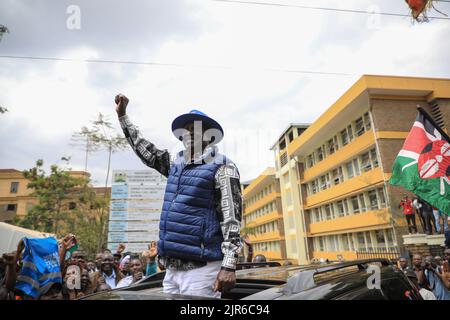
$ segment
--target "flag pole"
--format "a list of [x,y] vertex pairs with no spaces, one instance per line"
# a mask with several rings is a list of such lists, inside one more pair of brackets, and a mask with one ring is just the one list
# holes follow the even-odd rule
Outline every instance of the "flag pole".
[[450,143],[450,138],[448,134],[437,124],[434,120],[421,106],[417,105],[417,109],[427,120],[431,122],[434,126],[446,140]]

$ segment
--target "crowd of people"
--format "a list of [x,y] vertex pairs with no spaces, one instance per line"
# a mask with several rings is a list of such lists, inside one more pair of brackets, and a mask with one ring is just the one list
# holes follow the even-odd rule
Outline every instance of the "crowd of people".
[[416,221],[416,217],[418,218],[421,226],[422,232],[428,235],[437,234],[445,234],[446,246],[450,248],[450,232],[448,224],[449,216],[440,210],[434,207],[424,200],[416,196],[411,199],[405,193],[398,207],[402,209],[408,225],[409,234],[414,234],[419,232]]
[[434,257],[428,256],[424,258],[418,254],[413,255],[411,263],[405,258],[400,258],[398,262],[400,268],[416,286],[424,300],[450,300],[450,247],[444,250],[444,258],[437,256]]
[[[0,300],[74,300],[93,293],[130,286],[145,277],[157,273],[163,267],[157,264],[157,245],[154,241],[150,243],[146,251],[139,253],[125,252],[126,247],[121,243],[114,253],[107,249],[97,254],[93,260],[89,260],[82,250],[78,250],[75,235],[68,235],[56,244],[55,238],[40,239],[33,244],[25,238],[20,241],[16,251],[4,254],[0,258]],[[45,247],[46,252],[39,257],[39,250],[43,248],[47,239],[54,240],[57,247],[57,254],[51,253],[51,247]],[[42,266],[37,258],[45,262]],[[47,257],[57,257],[56,261]]]

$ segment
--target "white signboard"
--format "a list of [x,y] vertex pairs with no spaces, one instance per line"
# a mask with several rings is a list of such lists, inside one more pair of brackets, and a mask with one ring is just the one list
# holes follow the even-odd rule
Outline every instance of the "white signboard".
[[[135,231],[147,231],[155,228],[155,223],[155,222],[151,221],[110,221],[109,226],[109,231],[114,232]],[[160,222],[156,222],[158,225],[159,223]],[[157,225],[156,228],[158,227]]]
[[167,179],[155,170],[113,170],[113,184],[145,184],[166,183]]
[[136,211],[138,212],[116,211],[111,211],[110,213],[109,220],[112,221],[128,221],[149,220],[156,220],[160,219],[161,213],[160,211],[150,212]]
[[139,199],[156,200],[160,200],[164,198],[165,188],[165,184],[159,183],[160,184],[152,185],[112,185],[112,192],[111,199]]
[[121,243],[134,242],[144,242],[148,244],[152,241],[154,241],[158,240],[159,230],[152,230],[151,231],[147,231],[125,232],[109,232],[108,235],[109,242],[117,242]]
[[[129,243],[125,244],[126,248],[125,247],[125,252],[129,252],[128,251],[135,253],[140,253],[144,251],[148,250],[148,243]],[[114,252],[117,250],[119,243],[117,242],[115,243],[108,243],[108,249]]]
[[161,211],[163,203],[163,200],[111,200],[111,211],[139,211],[156,212]]
[[114,252],[119,244],[122,243],[126,245],[126,251],[137,252],[141,252],[148,249],[150,242],[159,240],[159,221],[162,209],[167,179],[155,170],[113,170],[113,181],[111,191],[111,197],[108,232],[108,248]]

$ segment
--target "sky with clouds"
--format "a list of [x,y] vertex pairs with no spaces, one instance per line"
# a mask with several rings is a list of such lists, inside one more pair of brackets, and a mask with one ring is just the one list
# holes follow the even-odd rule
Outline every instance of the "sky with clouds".
[[[283,130],[292,122],[308,123],[313,121],[335,101],[363,74],[379,74],[436,77],[450,77],[450,20],[435,20],[422,24],[412,24],[410,18],[361,14],[205,0],[135,0],[129,1],[107,0],[1,0],[0,5],[0,23],[8,27],[10,33],[4,35],[0,43],[0,56],[16,56],[148,62],[156,62],[160,65],[123,64],[0,58],[0,106],[7,107],[9,112],[0,116],[0,168],[28,169],[41,157],[48,164],[61,164],[61,156],[71,156],[71,167],[75,170],[84,169],[84,152],[70,144],[71,134],[96,117],[98,112],[105,114],[119,128],[114,108],[114,96],[121,91],[130,98],[128,113],[146,137],[160,148],[173,152],[183,147],[171,133],[170,124],[175,117],[192,109],[199,109],[219,121],[225,130],[225,137],[220,147],[239,167],[242,181],[254,178],[268,166],[274,165],[271,147]],[[408,9],[403,0],[345,0],[262,0],[258,1],[408,14]],[[96,185],[104,184],[107,152],[97,152],[89,157],[88,168]],[[112,169],[146,169],[129,148],[113,155]],[[79,28],[70,28],[73,11],[66,11],[74,5],[80,10]],[[439,10],[450,13],[450,3],[437,3]],[[347,74],[343,75],[301,73],[297,70]]]

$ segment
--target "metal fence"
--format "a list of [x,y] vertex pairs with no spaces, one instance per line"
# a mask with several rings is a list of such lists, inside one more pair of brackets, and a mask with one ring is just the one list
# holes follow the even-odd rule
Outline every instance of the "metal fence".
[[357,259],[366,259],[379,258],[383,258],[395,260],[400,258],[402,255],[401,251],[397,248],[393,247],[394,248],[388,248],[385,247],[381,248],[371,248],[368,250],[364,250],[356,251],[357,257]]

